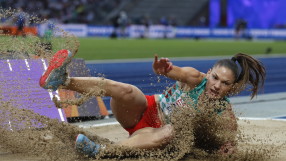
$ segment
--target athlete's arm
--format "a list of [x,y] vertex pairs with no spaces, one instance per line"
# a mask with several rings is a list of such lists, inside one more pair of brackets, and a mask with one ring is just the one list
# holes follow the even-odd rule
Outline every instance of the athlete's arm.
[[137,148],[144,149],[149,149],[160,148],[165,146],[171,141],[174,136],[174,131],[173,127],[169,124],[164,126],[160,128],[145,127],[136,131],[127,139],[117,143],[119,145],[124,146]]
[[191,67],[179,67],[172,64],[168,58],[162,58],[158,60],[158,56],[156,54],[154,60],[153,65],[153,69],[154,73],[161,75],[163,75],[171,79],[179,81],[187,84],[190,86],[194,86],[200,83],[205,76],[206,75],[202,73],[196,69]]

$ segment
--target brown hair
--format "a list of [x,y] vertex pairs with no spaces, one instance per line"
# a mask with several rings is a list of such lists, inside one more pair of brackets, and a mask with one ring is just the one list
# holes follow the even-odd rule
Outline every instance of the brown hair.
[[263,87],[266,74],[265,69],[262,63],[258,60],[246,54],[240,53],[239,53],[235,55],[230,59],[223,59],[218,61],[214,66],[214,67],[219,66],[223,66],[229,68],[233,73],[235,77],[235,85],[233,90],[232,93],[238,93],[245,89],[246,85],[250,85],[253,87],[249,90],[252,91],[251,98],[251,99],[255,96],[257,95],[259,89]]

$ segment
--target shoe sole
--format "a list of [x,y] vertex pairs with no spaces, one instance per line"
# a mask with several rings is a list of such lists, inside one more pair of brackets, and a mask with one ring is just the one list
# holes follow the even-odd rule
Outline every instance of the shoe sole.
[[49,65],[47,69],[43,75],[41,76],[39,84],[40,84],[40,86],[47,89],[47,83],[51,77],[50,77],[53,72],[57,70],[61,67],[71,62],[72,55],[70,51],[64,49],[62,50],[57,51],[50,61]]
[[77,150],[80,150],[78,149],[79,147],[80,145],[81,147],[83,136],[85,135],[81,134],[78,134],[75,141],[75,147],[73,147]]

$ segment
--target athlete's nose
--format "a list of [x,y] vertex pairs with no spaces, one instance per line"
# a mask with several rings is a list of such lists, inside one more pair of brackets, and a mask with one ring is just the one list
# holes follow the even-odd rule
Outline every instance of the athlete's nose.
[[221,85],[220,81],[217,81],[214,86],[215,90],[219,90],[220,89],[220,85]]

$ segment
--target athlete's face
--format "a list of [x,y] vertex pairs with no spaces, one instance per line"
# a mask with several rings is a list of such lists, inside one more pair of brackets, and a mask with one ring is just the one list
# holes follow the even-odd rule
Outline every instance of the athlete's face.
[[217,99],[222,98],[228,94],[231,90],[234,84],[235,78],[233,72],[229,69],[225,67],[220,66],[217,66],[208,71],[206,77],[208,80],[206,85],[206,89],[205,91],[209,98]]

